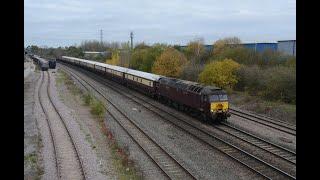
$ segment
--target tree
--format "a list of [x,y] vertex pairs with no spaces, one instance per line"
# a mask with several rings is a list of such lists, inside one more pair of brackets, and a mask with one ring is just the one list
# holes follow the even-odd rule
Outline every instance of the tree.
[[200,40],[197,40],[189,42],[185,50],[184,50],[187,57],[190,61],[194,61],[199,62],[202,60],[206,50],[205,49],[203,39],[198,39]]
[[141,49],[145,49],[151,47],[146,44],[147,43],[141,42],[143,43],[138,43],[134,48],[134,50]]
[[120,48],[119,57],[119,65],[123,67],[129,67],[129,65],[131,57],[131,50],[130,43],[128,42],[124,42],[120,44],[121,50]]
[[135,49],[132,54],[132,58],[130,64],[130,66],[131,68],[147,72],[151,72],[153,64],[157,57],[159,57],[164,50],[167,46],[166,44],[158,44],[158,43],[148,48],[136,49]]
[[222,88],[233,88],[233,87],[237,82],[237,77],[235,73],[240,68],[240,64],[239,64],[231,59],[224,59],[226,60],[218,61],[214,61],[206,65],[204,69],[199,75],[199,81],[202,83],[209,85],[215,85]]
[[107,64],[114,65],[119,65],[120,63],[120,55],[119,57],[120,51],[118,50],[114,50],[112,53],[111,59],[107,59],[106,62]]
[[148,49],[134,49],[130,63],[130,68],[137,69],[135,70],[140,70],[143,68],[140,68],[143,64],[146,58],[146,56]]
[[30,52],[34,54],[38,54],[39,53],[39,49],[40,49],[38,46],[34,45],[33,44],[30,48]]
[[71,46],[66,49],[66,53],[67,55],[72,57],[83,58],[84,56],[84,54],[82,48],[78,48],[74,46]]
[[188,61],[186,65],[185,65],[181,74],[180,73],[180,78],[183,79],[191,81],[198,81],[199,74],[203,71],[204,68],[204,64],[197,63],[190,61]]
[[158,57],[156,59],[152,67],[152,72],[158,74],[171,77],[178,77],[181,73],[183,69],[183,66],[186,64],[187,60],[185,56],[177,50],[173,48],[169,47],[170,48],[165,49],[163,53]]
[[232,47],[236,47],[240,46],[241,42],[241,40],[237,37],[228,37],[226,38],[217,40],[213,45],[212,55],[213,54],[215,56],[219,55],[221,53],[226,49]]

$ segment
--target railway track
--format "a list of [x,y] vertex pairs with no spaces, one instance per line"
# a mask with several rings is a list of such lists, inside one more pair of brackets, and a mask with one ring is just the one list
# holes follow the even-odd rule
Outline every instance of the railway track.
[[251,144],[259,148],[276,156],[293,165],[297,164],[296,163],[296,152],[268,141],[263,139],[262,138],[245,131],[238,128],[230,125],[230,124],[224,122],[220,125],[215,127],[220,130],[232,135],[233,136]]
[[[164,119],[182,130],[187,132],[203,142],[216,149],[217,149],[255,172],[268,179],[281,178],[295,179],[295,172],[291,172],[291,174],[289,174],[251,154],[243,150],[216,136],[205,131],[185,120],[176,116],[175,113],[165,111],[160,108],[156,105],[154,105],[149,101],[135,95],[135,93],[123,93],[119,92],[120,89],[124,89],[117,85],[112,84],[118,88],[116,89],[108,84],[102,83],[108,86],[115,91],[129,98],[139,104],[144,106],[148,109]],[[276,157],[276,158],[280,158],[295,167],[295,154],[288,155],[288,152],[276,146],[261,139],[257,140],[257,138],[247,133],[240,138],[238,129],[236,135],[235,131],[231,132],[230,133],[230,129],[236,130],[235,129],[226,125],[224,126],[229,128],[229,133],[224,127],[224,129],[220,127],[219,130],[229,134],[258,148]],[[165,112],[166,116],[156,111]],[[106,81],[102,77],[100,81]],[[175,120],[171,120],[173,116]],[[171,118],[167,117],[171,115]],[[99,78],[98,76],[95,78]],[[130,98],[128,94],[130,94]],[[148,104],[147,106],[144,104]],[[243,132],[240,133],[244,134]]]
[[42,75],[40,86],[38,92],[38,99],[40,103],[41,109],[45,116],[49,130],[54,149],[55,160],[57,175],[57,179],[87,179],[82,160],[81,160],[79,152],[69,131],[67,127],[63,118],[55,105],[50,94],[50,75],[48,71],[45,74],[42,70],[41,77]]
[[63,68],[63,69],[77,80],[86,90],[90,92],[90,89],[83,83],[86,83],[90,88],[96,92],[106,100],[109,104],[108,108],[105,108],[107,112],[122,128],[143,151],[160,169],[168,178],[173,179],[197,179],[192,173],[183,166],[183,163],[176,159],[173,154],[166,151],[165,148],[154,140],[147,134],[145,130],[138,126],[136,122],[131,119],[127,114],[122,111],[99,90],[93,85],[89,82],[77,75],[76,75],[70,71]]
[[230,108],[230,113],[236,116],[241,117],[247,120],[252,121],[256,123],[261,124],[263,125],[277,130],[291,135],[296,136],[296,128],[295,126],[282,121],[278,120],[268,117],[255,114],[247,112],[233,108]]

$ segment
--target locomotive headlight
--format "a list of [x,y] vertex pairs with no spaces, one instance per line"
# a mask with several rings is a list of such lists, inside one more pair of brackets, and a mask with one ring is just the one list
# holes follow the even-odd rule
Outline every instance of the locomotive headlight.
[[211,112],[224,112],[228,110],[228,102],[214,102],[210,104],[212,105],[211,106],[210,108]]

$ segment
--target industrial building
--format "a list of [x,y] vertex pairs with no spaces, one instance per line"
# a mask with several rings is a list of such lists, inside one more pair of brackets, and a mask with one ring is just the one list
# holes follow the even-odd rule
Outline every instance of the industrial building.
[[278,51],[288,55],[291,55],[296,56],[296,40],[284,40],[282,41],[278,41]]
[[[256,52],[262,52],[269,49],[269,50],[281,52],[285,54],[286,55],[291,55],[296,56],[296,40],[285,40],[281,41],[277,41],[276,43],[265,43],[267,42],[259,43],[243,43],[242,45],[246,48],[254,50]],[[204,46],[207,51],[211,51],[214,48],[213,45],[204,45]],[[180,46],[182,49],[188,47],[186,46]]]

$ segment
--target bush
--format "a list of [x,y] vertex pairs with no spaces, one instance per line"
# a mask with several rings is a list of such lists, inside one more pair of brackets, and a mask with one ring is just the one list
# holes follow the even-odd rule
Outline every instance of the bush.
[[241,65],[241,67],[237,70],[236,75],[238,77],[238,81],[234,88],[236,89],[234,90],[247,91],[251,95],[257,95],[257,93],[265,89],[265,84],[264,86],[263,80],[265,79],[263,73],[262,74],[263,69],[260,67],[256,65],[251,66]]
[[91,109],[91,113],[94,115],[101,117],[104,115],[105,111],[103,103],[99,101],[96,101],[92,103]]
[[84,94],[84,102],[86,106],[87,104],[87,106],[91,104],[91,102],[93,99],[91,95],[90,94],[86,94],[85,96]]
[[198,63],[192,62],[189,61],[184,67],[183,71],[181,73],[180,78],[183,79],[191,81],[196,81],[194,82],[198,81],[199,77],[199,74],[203,71],[204,67],[204,65]]
[[186,64],[187,60],[185,56],[177,50],[173,48],[167,48],[156,60],[153,65],[152,70],[152,72],[158,74],[170,77],[178,77],[181,73],[183,69],[183,66]]
[[224,59],[226,60],[218,61],[214,61],[206,65],[204,69],[200,74],[199,77],[199,81],[202,83],[210,85],[215,85],[219,87],[226,88],[233,88],[234,85],[238,82],[237,78],[235,74],[237,70],[240,66],[239,64],[231,59]]
[[296,71],[294,66],[287,66],[281,65],[272,67],[262,68],[256,65],[252,66],[244,66],[243,64],[236,74],[238,78],[238,82],[235,86],[235,90],[246,91],[252,95],[260,96],[267,100],[279,100],[288,103],[296,103]]
[[266,88],[263,94],[264,97],[271,100],[282,100],[283,102],[295,104],[296,100],[296,72],[295,68],[282,66],[278,66],[276,67],[272,67],[265,71],[266,83]]

